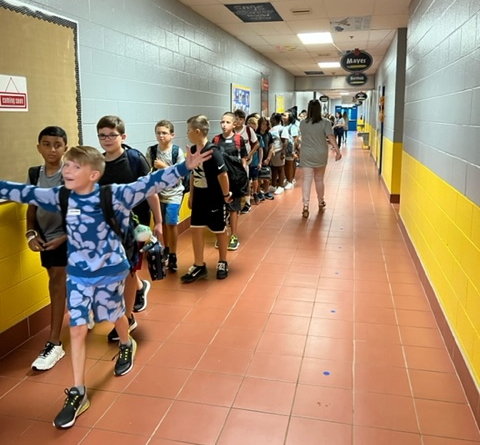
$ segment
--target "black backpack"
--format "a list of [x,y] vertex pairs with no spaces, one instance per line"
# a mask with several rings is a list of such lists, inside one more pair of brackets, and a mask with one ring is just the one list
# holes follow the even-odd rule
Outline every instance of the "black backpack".
[[[114,213],[112,198],[112,190],[111,185],[105,185],[100,187],[100,203],[105,220],[120,239],[125,250],[126,256],[129,262],[131,272],[139,261],[139,249],[134,232],[135,228],[138,224],[138,220],[132,211],[130,214],[129,225],[126,233],[123,233]],[[66,224],[66,216],[68,208],[68,201],[71,191],[65,187],[61,187],[59,191],[59,203],[65,226]]]
[[[227,154],[222,148],[218,147],[222,154],[225,164],[227,168],[227,172],[229,181],[229,188],[233,198],[237,198],[249,195],[249,182],[247,173],[239,157]],[[208,150],[213,144],[208,145],[210,146],[206,146],[205,150]]]
[[[152,169],[153,171],[157,170],[153,165],[154,160],[158,157],[157,156],[158,144],[148,147],[148,151],[150,155],[150,159],[152,160]],[[192,172],[188,171],[187,175],[182,178],[182,184],[184,188],[183,194],[190,192],[190,173]],[[172,165],[175,165],[177,162],[179,151],[179,147],[176,145],[172,145]]]

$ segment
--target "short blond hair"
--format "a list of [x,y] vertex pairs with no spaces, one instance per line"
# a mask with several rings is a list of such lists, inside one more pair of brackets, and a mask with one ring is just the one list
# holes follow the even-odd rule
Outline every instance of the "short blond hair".
[[191,117],[187,120],[187,124],[193,129],[199,129],[202,133],[203,135],[207,136],[210,129],[210,123],[208,118],[204,115],[197,115]]
[[72,161],[77,163],[83,166],[86,165],[90,166],[94,170],[100,171],[100,175],[103,175],[105,168],[105,157],[101,154],[99,150],[93,147],[89,146],[73,146],[75,147],[70,147],[64,155],[63,159],[66,161]]

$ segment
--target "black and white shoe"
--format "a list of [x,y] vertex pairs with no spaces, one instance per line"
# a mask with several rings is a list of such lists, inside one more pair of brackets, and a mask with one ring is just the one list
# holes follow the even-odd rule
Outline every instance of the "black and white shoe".
[[190,267],[187,273],[181,277],[181,281],[184,283],[191,283],[199,279],[207,277],[208,273],[205,263],[201,266],[198,266],[194,264],[194,265]]
[[82,395],[80,395],[80,390],[76,387],[69,388],[65,389],[65,393],[67,396],[65,400],[64,406],[57,416],[55,418],[53,423],[56,428],[63,429],[68,428],[74,425],[77,416],[78,416],[88,409],[90,405],[86,392]]
[[119,344],[119,350],[118,357],[115,365],[114,372],[115,375],[120,376],[124,375],[131,371],[133,367],[133,363],[134,359],[136,353],[137,345],[136,341],[129,335],[129,344]]
[[144,310],[147,306],[147,298],[151,285],[149,281],[147,280],[142,280],[142,289],[138,290],[137,289],[135,301],[133,309],[134,312],[140,312]]
[[217,269],[216,278],[219,279],[224,279],[228,277],[228,263],[225,261],[219,261],[217,265]]
[[178,267],[177,264],[177,257],[175,253],[170,253],[168,257],[168,270],[172,272],[176,272]]

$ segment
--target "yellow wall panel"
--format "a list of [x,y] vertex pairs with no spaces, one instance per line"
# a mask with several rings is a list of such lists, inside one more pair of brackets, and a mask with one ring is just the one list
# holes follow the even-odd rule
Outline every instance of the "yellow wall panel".
[[46,272],[41,266],[39,255],[32,252],[28,249],[25,239],[25,218],[26,206],[12,203],[0,204],[0,332],[4,331],[41,309],[49,303],[48,292],[48,276]]
[[471,237],[472,241],[475,245],[480,246],[480,207],[476,206],[473,206],[472,212],[471,229]]
[[453,331],[478,383],[480,374],[480,355],[478,351],[480,340],[480,209],[449,184],[444,181],[410,155],[403,153],[402,160],[402,173],[400,215],[444,312],[448,322]]

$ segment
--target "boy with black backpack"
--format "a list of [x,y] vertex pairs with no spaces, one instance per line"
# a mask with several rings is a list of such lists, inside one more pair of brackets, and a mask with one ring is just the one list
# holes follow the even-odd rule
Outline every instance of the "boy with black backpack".
[[[220,124],[222,129],[222,133],[217,135],[213,138],[212,143],[220,148],[224,152],[241,160],[246,172],[247,164],[246,159],[248,155],[244,141],[240,134],[234,132],[235,116],[233,112],[227,112],[223,114]],[[238,249],[240,245],[238,237],[238,216],[241,209],[241,197],[232,197],[232,201],[226,205],[227,211],[229,212],[230,230],[230,236],[227,249],[233,251]]]
[[[65,354],[60,337],[65,311],[66,287],[66,274],[67,256],[66,235],[61,214],[46,211],[34,205],[28,205],[26,217],[26,235],[28,247],[33,251],[40,254],[41,264],[48,271],[50,303],[50,333],[44,348],[32,364],[32,369],[42,371],[51,369]],[[62,128],[55,126],[48,126],[39,133],[37,149],[44,159],[44,164],[39,166],[31,167],[28,172],[28,184],[44,187],[54,187],[63,184],[61,172],[63,165],[62,158],[67,148],[67,134]]]
[[[150,171],[150,167],[144,155],[139,151],[124,144],[126,137],[125,124],[119,116],[108,115],[101,118],[97,124],[97,135],[101,146],[105,152],[105,171],[99,181],[99,185],[118,184],[123,184],[132,182],[143,176],[147,175]],[[142,253],[138,258],[138,262],[131,274],[127,277],[125,293],[126,314],[129,321],[130,332],[137,328],[137,322],[132,312],[141,312],[147,307],[147,297],[151,283],[147,280],[140,280],[136,272],[142,268]],[[150,226],[150,209],[152,210],[155,224],[153,232],[158,239],[162,239],[162,220],[158,195],[154,195],[147,198],[132,210],[138,218],[140,224]],[[108,335],[108,341],[118,341],[118,334],[114,327]]]
[[[165,249],[168,254],[168,269],[173,272],[177,272],[177,251],[178,231],[179,215],[185,189],[184,181],[180,180],[175,186],[162,190],[159,194],[160,204],[163,222],[164,244]],[[147,160],[154,171],[183,162],[185,158],[183,150],[173,143],[174,133],[174,126],[169,120],[161,120],[155,126],[155,133],[158,144],[148,147],[146,155]],[[189,182],[189,175],[187,175],[184,180]]]
[[[65,188],[70,190],[66,215],[68,261],[67,268],[67,301],[70,318],[71,351],[73,375],[73,386],[65,390],[66,396],[64,405],[53,422],[57,428],[69,428],[75,423],[76,417],[88,409],[90,405],[85,385],[87,321],[92,308],[97,322],[106,321],[114,323],[120,339],[118,356],[114,370],[114,375],[121,376],[131,371],[136,351],[136,341],[129,335],[128,320],[125,314],[124,290],[126,277],[129,276],[130,268],[122,241],[105,219],[100,201],[101,191],[97,183],[105,169],[105,158],[95,147],[79,146],[71,148],[65,153],[62,171],[65,187],[46,188],[4,181],[0,181],[0,198],[37,206],[51,212],[60,212],[60,192]],[[114,184],[110,186],[116,218],[124,234],[128,226],[132,209],[147,197],[155,195],[163,188],[173,185],[192,168],[200,164],[211,156],[211,151],[189,154],[185,163],[149,174],[132,183],[120,185]]]
[[190,191],[188,204],[191,211],[191,218],[190,229],[194,254],[194,263],[181,278],[182,283],[191,283],[199,279],[207,277],[208,273],[204,257],[204,229],[208,228],[216,237],[218,245],[219,258],[216,275],[216,279],[224,279],[228,277],[227,248],[228,241],[226,232],[225,213],[225,204],[231,202],[232,198],[226,164],[223,156],[219,149],[208,141],[208,134],[210,127],[209,119],[203,115],[192,116],[187,121],[187,136],[192,143],[191,152],[195,153],[213,150],[211,158],[194,169],[191,175],[190,184]]

